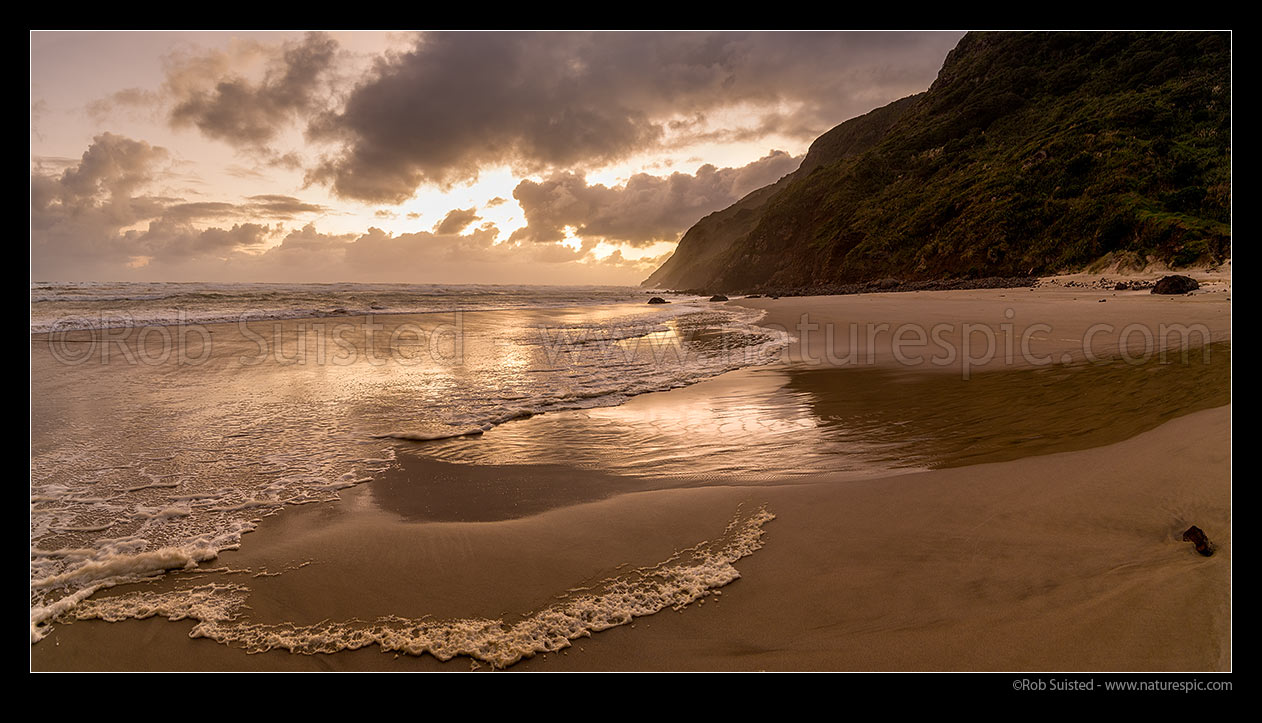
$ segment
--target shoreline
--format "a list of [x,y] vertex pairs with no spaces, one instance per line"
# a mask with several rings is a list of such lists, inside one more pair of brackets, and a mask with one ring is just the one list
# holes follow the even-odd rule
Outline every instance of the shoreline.
[[766,311],[758,325],[795,335],[783,358],[784,363],[816,367],[897,367],[968,374],[971,370],[1038,367],[1097,361],[1112,356],[1151,357],[1179,344],[1185,348],[1231,340],[1230,294],[1198,293],[1182,296],[1155,296],[1146,291],[1104,291],[1057,285],[1046,285],[1035,288],[925,292],[888,292],[835,296],[734,299],[726,303]]
[[1041,275],[990,276],[973,278],[905,279],[890,277],[872,281],[793,287],[760,286],[745,290],[721,291],[717,292],[703,288],[679,289],[653,289],[664,293],[708,296],[719,293],[741,296],[788,298],[807,296],[844,296],[877,293],[894,293],[1004,289],[1067,284],[1081,288],[1092,288],[1111,291],[1118,282],[1128,283],[1135,290],[1149,291],[1155,281],[1164,276],[1173,275],[1189,276],[1201,282],[1217,283],[1225,280],[1230,283],[1231,259],[1215,266],[1197,266],[1179,269],[1172,269],[1163,265],[1153,265],[1142,269],[1120,270],[1115,266],[1103,267],[1101,271],[1083,271]]
[[[521,661],[512,670],[1231,670],[1229,406],[1186,415],[1121,443],[1082,451],[843,483],[823,478],[791,485],[689,488],[636,492],[499,523],[411,523],[369,501],[374,482],[351,490],[341,502],[285,511],[260,525],[240,551],[223,554],[215,567],[266,572],[248,601],[253,617],[306,620],[334,612],[366,620],[383,611],[423,607],[439,618],[478,600],[483,615],[521,614],[568,587],[627,565],[647,564],[695,541],[697,529],[715,532],[738,505],[765,505],[776,517],[766,528],[764,548],[735,563],[741,577],[704,602],[658,613],[572,642],[571,648]],[[275,651],[253,655],[212,641],[187,638],[193,623],[151,618],[118,622],[82,621],[59,625],[31,651],[33,669],[466,670],[476,667],[465,657],[446,662],[367,649],[312,655]],[[1201,525],[1219,549],[1204,559],[1178,538],[1187,524]],[[575,538],[599,545],[601,563],[572,553]],[[488,568],[460,569],[460,559],[493,561]],[[415,579],[416,588],[388,583]]]
[[[766,524],[763,548],[732,563],[740,577],[676,611],[669,609],[573,641],[571,647],[518,662],[511,670],[1230,670],[1230,403],[1180,415],[1119,441],[1106,435],[1010,460],[859,478],[823,474],[748,482],[674,479],[658,488],[651,477],[606,478],[591,470],[562,466],[532,468],[440,463],[418,457],[343,491],[339,501],[287,508],[263,520],[240,547],[194,569],[98,593],[101,600],[136,591],[162,592],[189,581],[248,587],[249,620],[265,625],[315,624],[318,620],[371,620],[384,616],[433,619],[519,619],[585,585],[668,560],[677,551],[720,536],[737,511],[765,507],[777,518]],[[1081,348],[1081,334],[1100,321],[1202,324],[1212,340],[1230,340],[1230,305],[1221,294],[1166,298],[1133,291],[1102,305],[1079,290],[1060,287],[1014,293],[998,290],[736,301],[768,312],[758,325],[792,324],[807,314],[822,326],[799,337],[778,366],[801,364],[813,343],[839,354],[856,351],[882,370],[903,367],[892,344],[867,344],[852,350],[823,333],[828,324],[977,322],[998,329],[1012,308],[1016,332],[1050,318],[1057,333],[1041,336],[1040,354],[1067,354]],[[188,636],[194,622],[154,619],[60,623],[31,652],[32,669],[469,670],[471,662],[379,653],[374,647],[311,656],[278,651],[256,654]],[[707,393],[736,377],[722,375],[686,388],[637,396],[630,404],[649,416],[685,398],[704,405]],[[1219,547],[1218,555],[1203,559],[1178,537],[1189,523],[1202,527]],[[480,489],[491,495],[475,515],[446,499],[444,490]],[[1002,358],[975,364],[978,371],[1001,370]],[[1151,640],[1151,630],[1168,631],[1169,639]]]
[[[797,288],[783,291],[768,291],[730,292],[743,298],[731,298],[732,302],[762,298],[811,298],[931,292],[1008,290],[1059,287],[1077,290],[1081,293],[1112,292],[1114,282],[1139,283],[1131,292],[1149,293],[1153,282],[1165,275],[1176,274],[1191,276],[1203,284],[1225,288],[1203,289],[1188,295],[1200,295],[1209,292],[1230,291],[1231,279],[1230,260],[1218,267],[1206,268],[1200,267],[1176,270],[1163,269],[1124,273],[1095,273],[1081,272],[1044,276],[998,277],[904,281],[894,279],[826,287]],[[508,311],[553,310],[586,307],[566,304],[395,311],[387,309],[348,312],[336,310],[293,316],[267,316],[256,318],[219,319],[187,322],[150,322],[124,325],[29,331],[31,338],[40,338],[56,333],[105,331],[146,327],[211,326],[316,320],[350,320],[368,317],[418,316],[423,317],[441,314]],[[704,302],[711,292],[701,289],[647,289],[641,285],[626,287],[631,299],[602,302],[598,305],[640,305],[643,296],[659,293],[695,296],[694,302]],[[540,288],[572,288],[564,286],[541,285]],[[336,286],[341,284],[329,283],[312,286]],[[178,282],[193,285],[199,282]],[[512,287],[517,285],[488,285]]]

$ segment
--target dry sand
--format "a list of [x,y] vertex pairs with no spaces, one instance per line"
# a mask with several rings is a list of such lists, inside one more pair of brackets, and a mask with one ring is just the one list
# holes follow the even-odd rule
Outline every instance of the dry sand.
[[[764,548],[734,563],[742,577],[709,601],[659,613],[579,640],[567,650],[522,661],[513,670],[1230,670],[1231,551],[1230,406],[1219,406],[1178,417],[1123,441],[1006,461],[864,480],[817,476],[787,484],[650,489],[635,481],[599,500],[583,483],[601,481],[589,472],[453,466],[416,460],[344,495],[340,503],[286,510],[246,537],[242,548],[210,564],[250,573],[210,573],[198,580],[246,583],[252,621],[305,623],[389,615],[517,617],[538,609],[573,587],[668,558],[674,551],[718,536],[736,511],[764,505],[778,517],[765,526]],[[1230,338],[1230,307],[1223,292],[1172,299],[1135,294],[1073,302],[1073,288],[742,301],[769,308],[768,323],[794,323],[805,312],[822,321],[1001,323],[1005,307],[1026,323],[1053,323],[1043,353],[1072,353],[1091,323],[1204,324],[1215,339]],[[92,621],[61,624],[31,651],[33,669],[469,670],[470,662],[383,654],[375,647],[329,655],[298,655],[275,651],[254,655],[187,634],[194,623],[153,618],[115,623]],[[421,485],[444,475],[459,483],[493,488],[515,479],[525,508],[516,513],[507,502],[474,520],[452,516]],[[1219,547],[1214,557],[1201,557],[1179,538],[1189,524],[1199,525]],[[170,589],[201,573],[191,570],[139,588]],[[547,473],[564,482],[547,501]],[[876,346],[878,364],[893,362],[891,349]]]
[[1055,285],[1011,289],[880,293],[840,296],[739,299],[733,303],[768,311],[761,324],[784,330],[798,338],[785,357],[790,363],[817,366],[897,365],[904,368],[955,373],[1000,367],[1034,367],[1106,358],[1124,351],[1136,358],[1168,346],[1178,348],[1186,339],[1192,346],[1231,337],[1230,277],[1202,274],[1202,288],[1193,294],[1174,296],[1153,295],[1148,291],[1118,291],[1062,286],[1066,282],[1087,283],[1100,277],[1057,277]]

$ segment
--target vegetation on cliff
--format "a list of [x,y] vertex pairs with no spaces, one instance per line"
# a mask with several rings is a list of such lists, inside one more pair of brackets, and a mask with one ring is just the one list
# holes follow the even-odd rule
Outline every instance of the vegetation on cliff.
[[1223,260],[1230,254],[1230,37],[1220,33],[977,33],[966,36],[950,54],[931,89],[840,125],[816,141],[799,171],[700,221],[685,234],[676,253],[645,284],[730,291],[837,285],[891,277],[912,280],[1043,274],[1083,268],[1104,257],[1141,263],[1151,258],[1176,267]]

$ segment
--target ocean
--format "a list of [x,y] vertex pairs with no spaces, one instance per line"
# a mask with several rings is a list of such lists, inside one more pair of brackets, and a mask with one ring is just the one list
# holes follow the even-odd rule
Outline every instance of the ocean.
[[[688,386],[730,371],[766,365],[789,343],[786,334],[757,326],[762,312],[677,294],[670,304],[649,305],[643,290],[618,287],[458,286],[381,284],[31,283],[31,642],[46,636],[51,622],[103,588],[202,563],[238,546],[261,519],[287,507],[337,500],[339,491],[368,481],[394,462],[399,450],[477,437],[508,422],[562,411],[613,408],[643,394]],[[587,460],[599,456],[599,438],[575,454]]]

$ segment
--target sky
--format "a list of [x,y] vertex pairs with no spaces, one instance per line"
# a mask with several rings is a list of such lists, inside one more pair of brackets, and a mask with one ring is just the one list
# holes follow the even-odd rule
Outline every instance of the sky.
[[41,281],[197,281],[638,284],[668,257],[685,231],[701,218],[796,170],[811,141],[838,123],[929,87],[961,32],[865,32],[557,32],[40,32],[31,32],[31,279]]

